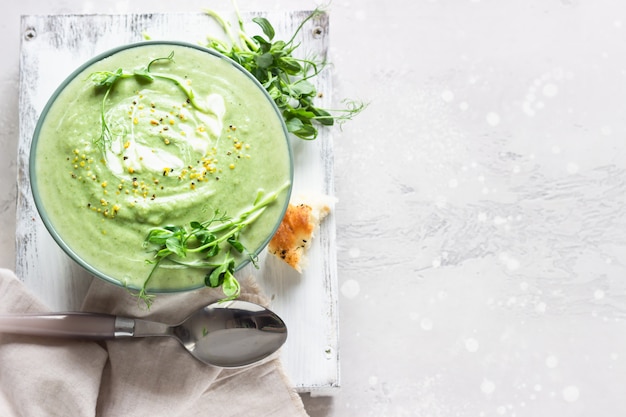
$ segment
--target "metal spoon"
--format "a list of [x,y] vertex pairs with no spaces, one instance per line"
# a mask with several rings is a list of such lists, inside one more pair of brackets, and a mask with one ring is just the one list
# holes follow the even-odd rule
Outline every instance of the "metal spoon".
[[92,339],[111,339],[135,337],[168,336],[175,338],[197,359],[207,364],[227,368],[242,367],[264,359],[279,349],[287,339],[287,329],[281,318],[271,311],[254,303],[238,300],[214,303],[195,312],[180,324],[172,326],[163,323],[105,314],[76,312],[48,314],[0,315],[0,332],[41,336],[66,337],[74,337]]

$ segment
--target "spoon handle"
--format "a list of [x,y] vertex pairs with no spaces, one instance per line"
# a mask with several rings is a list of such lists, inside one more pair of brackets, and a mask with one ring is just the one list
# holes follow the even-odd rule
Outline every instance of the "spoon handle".
[[[110,339],[120,336],[119,321],[118,316],[96,313],[69,312],[67,313],[8,315],[0,315],[0,332],[26,335],[64,337],[74,337],[92,339]],[[129,322],[133,319],[122,319]],[[125,325],[132,326],[131,322]]]

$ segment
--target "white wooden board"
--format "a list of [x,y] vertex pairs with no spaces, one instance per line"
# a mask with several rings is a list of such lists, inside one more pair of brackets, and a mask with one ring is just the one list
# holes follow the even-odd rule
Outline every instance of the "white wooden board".
[[[39,115],[54,90],[74,69],[93,56],[120,45],[144,40],[145,33],[155,40],[176,40],[204,44],[207,34],[221,33],[216,24],[203,13],[182,13],[178,14],[104,15],[59,15],[23,16],[21,22],[22,40],[20,60],[20,109],[18,157],[18,201],[16,241],[16,272],[29,288],[54,310],[73,310],[79,308],[92,277],[62,252],[47,232],[34,206],[29,183],[28,162],[32,134]],[[310,264],[301,276],[270,257],[261,256],[261,269],[247,268],[241,274],[253,273],[272,300],[272,308],[285,319],[289,328],[289,339],[281,354],[288,374],[298,389],[304,392],[327,392],[339,386],[339,372],[336,253],[335,244],[335,221],[332,213],[324,222],[309,253]],[[293,140],[295,174],[293,194],[310,193],[333,194],[333,157],[330,131],[322,129],[316,141]],[[308,23],[302,32],[300,52],[308,56],[315,55],[324,59],[328,46],[328,16],[324,14]],[[262,12],[275,26],[278,39],[288,39],[309,12]],[[326,72],[316,80],[318,91],[324,92],[320,105],[330,108],[331,88],[331,74]],[[256,24],[249,22],[247,29],[259,33]],[[244,14],[244,20],[248,23],[254,14]]]

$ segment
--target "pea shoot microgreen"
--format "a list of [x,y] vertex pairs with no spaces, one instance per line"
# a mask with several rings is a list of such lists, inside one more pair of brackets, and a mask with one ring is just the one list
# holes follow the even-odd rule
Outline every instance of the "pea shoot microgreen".
[[157,79],[167,80],[175,84],[187,97],[192,105],[197,109],[204,112],[209,111],[197,99],[193,91],[181,77],[171,74],[156,72],[152,71],[152,66],[157,63],[170,63],[174,62],[174,53],[173,51],[166,57],[161,57],[151,60],[147,65],[138,67],[133,70],[128,70],[121,68],[114,71],[100,71],[92,73],[89,78],[97,87],[105,89],[102,99],[100,112],[101,126],[101,133],[96,143],[103,145],[110,142],[112,134],[111,129],[106,120],[106,102],[115,85],[120,81],[124,79],[133,78],[141,82],[150,83]]
[[213,214],[207,221],[191,221],[188,226],[168,226],[151,228],[145,240],[144,245],[153,251],[154,257],[146,261],[154,266],[136,296],[149,307],[153,301],[154,295],[148,293],[148,286],[156,271],[167,264],[202,270],[205,274],[204,285],[214,288],[220,287],[225,296],[224,300],[236,299],[240,293],[240,284],[234,275],[236,266],[235,254],[247,256],[254,266],[258,266],[256,257],[250,253],[240,239],[240,234],[243,229],[255,221],[289,184],[288,183],[279,189],[270,193],[259,191],[252,205],[247,209],[235,217],[231,217],[217,210]]
[[317,106],[315,101],[319,94],[311,80],[320,74],[327,67],[327,62],[314,58],[299,58],[294,54],[300,44],[295,40],[306,23],[324,12],[318,8],[301,22],[289,41],[275,40],[275,29],[265,17],[255,17],[251,20],[261,28],[263,35],[249,36],[245,28],[242,17],[235,5],[239,33],[235,36],[228,21],[212,9],[204,12],[214,19],[226,34],[228,42],[209,35],[207,46],[227,56],[237,62],[255,77],[267,91],[281,112],[289,132],[302,139],[312,140],[318,136],[318,126],[332,126],[337,122],[342,123],[353,118],[365,108],[366,104],[348,100],[344,101],[345,108],[335,110],[325,109]]

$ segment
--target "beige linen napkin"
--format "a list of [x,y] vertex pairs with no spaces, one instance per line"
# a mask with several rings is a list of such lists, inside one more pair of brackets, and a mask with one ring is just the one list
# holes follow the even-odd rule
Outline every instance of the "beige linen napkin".
[[[300,398],[284,374],[279,359],[271,358],[260,364],[238,370],[226,370],[202,364],[186,352],[178,342],[169,338],[128,339],[97,342],[0,334],[0,416],[52,417],[115,416],[207,416],[302,417],[307,416]],[[144,317],[173,324],[185,318],[190,312],[219,298],[219,292],[208,288],[190,293],[158,296],[150,311],[141,308],[127,291],[95,279],[82,306],[84,311],[103,312],[134,317]],[[0,314],[50,311],[29,292],[10,270],[0,269]],[[242,282],[242,299],[265,304],[255,281],[251,278]]]

